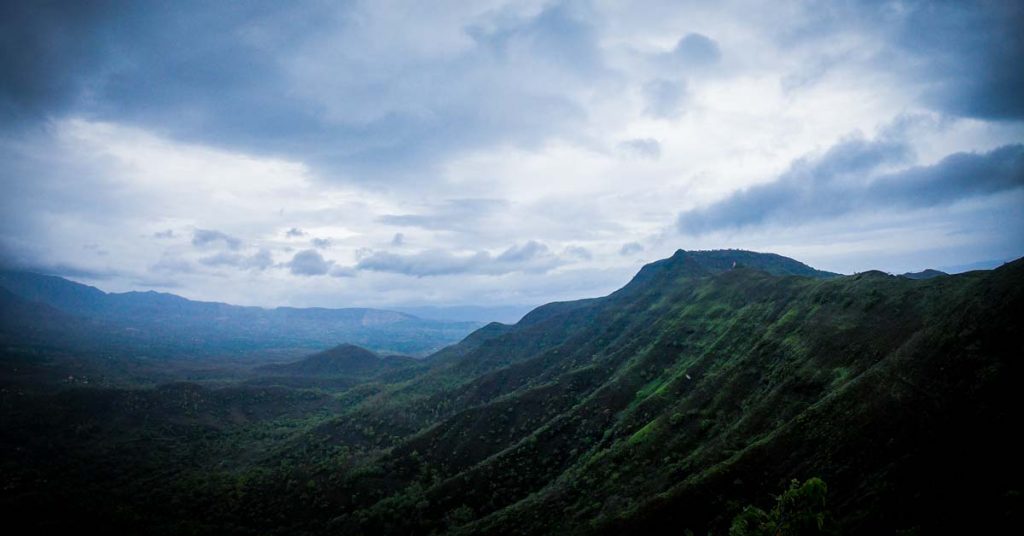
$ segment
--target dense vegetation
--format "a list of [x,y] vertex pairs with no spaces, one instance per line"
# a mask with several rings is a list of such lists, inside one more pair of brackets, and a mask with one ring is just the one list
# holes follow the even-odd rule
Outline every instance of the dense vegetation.
[[1020,377],[1023,260],[992,271],[919,279],[867,272],[847,277],[821,272],[784,257],[737,251],[682,252],[643,268],[626,287],[604,298],[549,304],[531,312],[514,326],[491,324],[424,360],[382,357],[346,345],[295,363],[271,366],[252,360],[141,360],[126,356],[102,358],[89,349],[42,347],[11,336],[24,333],[31,314],[9,299],[0,399],[3,506],[8,518],[51,529],[90,526],[149,533],[552,534],[692,533],[697,534],[910,534],[958,531],[977,534],[1020,520],[1021,461],[1011,437],[1022,415],[1014,393]]

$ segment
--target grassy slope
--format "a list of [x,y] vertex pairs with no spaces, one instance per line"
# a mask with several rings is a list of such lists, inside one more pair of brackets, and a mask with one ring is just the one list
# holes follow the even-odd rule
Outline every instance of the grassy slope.
[[[819,474],[832,479],[840,514],[850,529],[927,526],[956,522],[956,509],[935,512],[961,482],[995,484],[974,498],[972,512],[987,502],[1002,516],[1017,484],[977,476],[957,459],[942,462],[962,480],[942,479],[926,464],[960,448],[1013,476],[1021,474],[1000,440],[1017,413],[1008,403],[1010,379],[1018,377],[1019,340],[1012,335],[1021,307],[1021,262],[995,272],[912,282],[875,272],[830,280],[772,276],[743,268],[712,276],[684,263],[662,273],[658,266],[612,297],[524,328],[573,334],[550,346],[534,341],[532,357],[524,359],[504,349],[509,334],[491,341],[465,360],[472,363],[513,362],[454,391],[460,412],[399,444],[382,462],[384,473],[412,479],[428,466],[432,477],[361,512],[337,520],[342,527],[385,531],[415,528],[449,529],[451,511],[464,505],[478,520],[460,527],[467,532],[617,531],[638,525],[720,529],[741,504],[764,497],[792,477]],[[981,452],[954,432],[947,446],[949,420],[991,440]],[[917,507],[908,497],[929,498]],[[532,347],[520,340],[514,348]]]
[[[144,456],[125,468],[110,453],[132,452],[136,424],[115,419],[81,447],[63,447],[83,457],[72,468],[102,462],[124,471],[127,488],[158,473],[167,477],[139,499],[115,494],[125,513],[105,513],[136,529],[372,533],[587,533],[725,531],[728,520],[744,503],[762,503],[788,479],[819,475],[829,482],[832,504],[846,529],[855,533],[944,528],[967,522],[974,528],[1019,513],[1020,465],[1007,434],[1021,418],[1013,397],[1023,347],[1016,333],[1024,304],[1020,290],[1024,261],[995,270],[918,281],[872,272],[846,277],[820,272],[782,257],[736,252],[682,253],[644,268],[628,286],[606,298],[543,306],[514,327],[491,325],[428,360],[423,367],[399,370],[327,395],[313,391],[246,387],[204,391],[204,398],[222,401],[192,414],[155,421],[188,426],[167,429],[181,452],[211,444],[205,455],[154,461]],[[217,427],[232,397],[264,391],[270,412]],[[64,444],[52,428],[73,429],[106,413],[89,411],[69,421],[58,410],[34,419],[44,440]],[[236,459],[228,468],[200,461]],[[8,394],[5,418],[19,405]],[[4,445],[18,444],[18,432],[10,432]],[[143,437],[140,446],[160,444]]]

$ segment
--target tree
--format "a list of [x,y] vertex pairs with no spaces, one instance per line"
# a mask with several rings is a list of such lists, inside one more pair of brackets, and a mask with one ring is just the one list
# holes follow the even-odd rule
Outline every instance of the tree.
[[775,506],[769,513],[753,505],[746,506],[733,520],[729,532],[730,536],[820,536],[834,534],[834,526],[826,507],[827,486],[821,478],[813,477],[801,484],[795,479],[791,481],[789,489],[778,496]]

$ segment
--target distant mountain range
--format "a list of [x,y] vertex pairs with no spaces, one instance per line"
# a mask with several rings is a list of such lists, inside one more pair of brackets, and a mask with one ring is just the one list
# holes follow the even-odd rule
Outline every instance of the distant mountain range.
[[931,269],[927,269],[922,271],[916,272],[908,272],[900,275],[903,277],[911,279],[915,279],[919,280],[923,279],[927,279],[949,275],[947,273],[937,270]]
[[[59,346],[158,355],[192,355],[233,354],[272,349],[324,349],[343,343],[351,343],[388,353],[424,355],[456,342],[483,324],[476,322],[458,322],[422,319],[406,313],[366,308],[300,308],[282,307],[270,309],[189,300],[173,294],[150,292],[109,293],[58,277],[18,271],[0,271],[0,288],[8,293],[0,297],[0,306],[21,311],[17,314],[0,314],[9,318],[9,322],[0,325],[0,333],[6,332],[8,339],[21,337],[37,344],[55,344]],[[24,330],[27,318],[37,318],[30,330]]]

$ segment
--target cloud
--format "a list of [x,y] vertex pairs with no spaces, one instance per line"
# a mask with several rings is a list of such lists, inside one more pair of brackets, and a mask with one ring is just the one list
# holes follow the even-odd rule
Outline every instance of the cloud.
[[61,111],[74,100],[81,84],[101,55],[102,37],[93,27],[110,13],[99,3],[88,2],[46,3],[1,2],[0,7],[0,71],[3,75],[0,85],[0,108],[6,117],[25,119],[32,117],[43,117],[56,109]]
[[547,246],[535,241],[529,241],[521,245],[513,245],[495,257],[485,250],[469,254],[458,255],[439,249],[428,250],[418,253],[403,255],[382,251],[369,253],[357,263],[356,268],[360,270],[395,273],[420,277],[460,274],[498,275],[515,272],[544,273],[567,261],[553,254]]
[[238,150],[283,154],[353,180],[382,177],[413,179],[449,157],[491,145],[533,146],[553,137],[568,136],[586,119],[584,92],[610,81],[599,44],[595,15],[583,4],[481,6],[455,3],[436,10],[358,1],[335,4],[309,0],[217,4],[185,0],[167,4],[145,5],[129,2],[2,3],[0,32],[4,81],[0,89],[0,108],[13,115],[42,117],[71,110],[93,118],[157,129],[180,140]]
[[465,256],[458,256],[442,250],[430,250],[419,253],[406,255],[401,255],[388,252],[374,252],[360,260],[355,266],[360,270],[395,273],[420,277],[457,274],[475,272],[480,267],[492,261],[491,256],[485,252],[480,252]]
[[638,253],[644,250],[644,246],[637,242],[629,242],[622,245],[619,252],[620,255],[625,256],[634,255],[632,254]]
[[274,262],[270,251],[264,248],[262,248],[252,255],[244,255],[236,253],[220,252],[210,256],[200,258],[198,262],[208,266],[230,266],[245,270],[253,269],[256,270],[264,270],[272,266]]
[[[902,2],[856,2],[831,4],[827,9],[806,9],[798,24],[781,31],[781,43],[794,51],[805,49],[826,51],[813,61],[805,73],[787,78],[784,83],[792,88],[802,86],[821,76],[835,66],[858,61],[849,54],[861,55],[868,51],[874,52],[863,58],[870,73],[890,75],[906,91],[917,90],[919,102],[943,113],[986,120],[1024,120],[1024,71],[1020,67],[1020,58],[1024,56],[1024,5],[1019,2],[932,2],[921,0],[910,0]],[[829,50],[842,42],[843,38],[858,37],[859,48],[847,48],[832,58]]]
[[232,250],[236,250],[240,248],[242,244],[241,240],[220,231],[203,229],[196,229],[193,234],[192,245],[200,248],[204,248],[216,245],[222,246]]
[[333,266],[328,272],[331,277],[341,278],[354,277],[357,275],[357,270],[351,267],[337,266]]
[[630,157],[655,160],[659,159],[661,155],[661,145],[655,138],[636,138],[628,140],[619,143],[618,147],[621,152]]
[[579,246],[567,246],[563,251],[563,255],[567,257],[588,261],[593,259],[593,254],[586,248]]
[[18,266],[18,268],[44,274],[78,279],[106,280],[125,275],[124,273],[112,267],[100,268],[85,267],[74,264],[62,263],[55,264]]
[[707,36],[697,33],[690,33],[680,39],[673,50],[669,53],[671,58],[679,62],[685,67],[703,67],[715,64],[719,61],[721,54],[717,43]]
[[297,237],[301,237],[306,235],[306,233],[300,229],[295,227],[292,227],[285,233],[286,237],[290,238]]
[[98,244],[94,243],[89,244],[84,244],[82,247],[83,250],[90,251],[96,254],[96,255],[105,256],[110,252],[104,249]]
[[536,241],[531,240],[521,246],[513,245],[497,257],[497,261],[507,263],[519,263],[533,259],[546,254],[550,251],[547,246]]
[[681,213],[677,221],[679,231],[688,234],[700,234],[717,230],[771,224],[797,225],[810,221],[825,220],[856,212],[925,208],[946,205],[962,200],[1024,187],[1024,145],[1007,145],[985,153],[955,153],[932,165],[912,167],[873,175],[873,171],[885,164],[905,161],[907,149],[898,142],[849,140],[836,145],[819,159],[800,159],[775,181],[743,190],[709,206]]
[[643,92],[646,102],[645,113],[653,117],[663,119],[673,119],[681,116],[688,97],[688,90],[685,80],[676,81],[660,78],[646,83],[643,88]]
[[909,53],[916,63],[911,73],[925,76],[933,81],[924,98],[939,109],[955,114],[984,119],[1007,120],[1024,120],[1024,70],[1020,67],[1024,52],[1024,5],[1019,2],[988,2],[983,4],[915,2],[909,4],[896,34],[895,43]]
[[302,276],[315,276],[327,274],[333,266],[333,261],[325,260],[321,254],[315,250],[310,249],[301,251],[295,254],[291,261],[285,264],[289,267],[291,274]]
[[421,214],[392,214],[384,215],[378,218],[380,222],[392,225],[417,227],[433,230],[459,230],[470,231],[477,227],[481,221],[497,213],[507,209],[509,205],[508,201],[497,199],[473,198],[469,199],[450,199],[438,204],[426,207]]
[[[840,272],[858,267],[909,268],[1020,256],[1022,190],[978,182],[999,192],[972,194],[972,185],[924,173],[950,154],[986,157],[996,148],[1022,142],[1020,2],[796,2],[785,8],[749,0],[702,6],[659,0],[640,7],[623,3],[561,0],[418,3],[369,1],[113,2],[0,2],[0,256],[47,266],[67,264],[94,271],[118,267],[104,288],[127,291],[142,281],[176,280],[190,297],[266,305],[423,302],[532,303],[602,294],[629,278],[642,260],[669,255],[676,247],[742,247],[778,251]],[[357,276],[338,286],[290,272],[296,252],[318,249],[329,276]],[[893,135],[874,130],[901,114],[926,116],[930,122]],[[850,131],[879,132],[871,142],[829,144]],[[260,247],[273,252],[271,269],[246,268]],[[436,272],[465,274],[424,283],[414,277]],[[95,241],[109,256],[81,249]],[[946,185],[967,196],[952,202]],[[378,270],[356,268],[375,259]]]
[[170,254],[164,253],[159,260],[149,267],[149,272],[162,273],[195,273],[196,267],[187,259]]
[[395,233],[391,241],[391,246],[400,246],[404,245],[405,241],[405,235],[402,233]]

